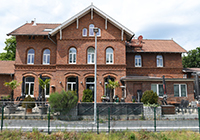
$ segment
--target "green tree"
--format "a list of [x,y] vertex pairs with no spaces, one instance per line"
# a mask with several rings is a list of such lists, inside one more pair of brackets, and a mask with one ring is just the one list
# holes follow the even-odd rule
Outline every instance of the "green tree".
[[83,92],[82,102],[93,102],[93,95],[92,90],[88,89],[85,89]]
[[113,81],[109,79],[107,86],[110,90],[110,101],[113,102],[113,89],[114,89],[118,87],[119,87],[119,85],[118,81]]
[[0,60],[15,60],[16,46],[16,37],[13,36],[11,37],[5,40],[7,41],[5,41],[6,47],[3,49],[7,52],[0,53]]
[[52,112],[60,112],[62,114],[66,114],[74,107],[75,107],[78,101],[78,99],[76,91],[67,91],[67,92],[63,90],[62,89],[61,93],[56,92],[51,94],[49,100],[49,101],[51,108]]
[[147,103],[152,104],[157,104],[158,100],[158,96],[156,92],[153,92],[153,90],[149,90],[145,91],[143,95],[141,101],[145,104],[149,104]]
[[[46,87],[50,84],[50,79],[46,79],[44,82],[40,77],[39,80],[39,85],[41,86],[42,90],[42,99],[43,103],[45,100],[45,92],[44,91]],[[43,106],[44,108],[44,104],[42,104]]]
[[190,68],[195,67],[200,68],[200,47],[196,47],[198,48],[189,51],[186,57],[186,55],[183,56],[182,61],[183,67],[185,68],[189,67]]
[[5,82],[4,85],[8,87],[10,87],[11,91],[12,89],[11,96],[11,101],[13,101],[13,97],[14,89],[18,87],[22,82],[17,83],[17,80],[13,80],[9,82]]

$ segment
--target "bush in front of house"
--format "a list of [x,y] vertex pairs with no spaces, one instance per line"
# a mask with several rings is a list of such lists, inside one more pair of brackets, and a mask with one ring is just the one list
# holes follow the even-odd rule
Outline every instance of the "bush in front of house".
[[[35,106],[35,101],[29,94],[24,100],[22,103],[22,107],[25,108],[34,108]],[[29,102],[30,102],[30,103],[29,104]]]
[[146,91],[145,91],[141,99],[141,101],[145,104],[157,104],[158,100],[158,96],[156,92],[151,91],[153,90],[148,90]]
[[51,111],[54,112],[60,112],[62,114],[67,114],[71,109],[77,105],[78,99],[76,91],[68,91],[62,90],[61,93],[57,92],[50,94],[49,101],[51,107]]
[[93,102],[93,95],[92,90],[88,89],[85,89],[83,92],[82,102]]

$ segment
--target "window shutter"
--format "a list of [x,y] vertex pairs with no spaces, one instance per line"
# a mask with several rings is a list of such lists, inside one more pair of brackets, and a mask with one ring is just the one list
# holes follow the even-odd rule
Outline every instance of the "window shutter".
[[23,77],[22,80],[22,96],[24,96],[25,95],[24,90],[25,81],[25,77]]
[[78,83],[79,85],[78,80],[78,76],[76,76],[76,86],[77,98],[78,96]]

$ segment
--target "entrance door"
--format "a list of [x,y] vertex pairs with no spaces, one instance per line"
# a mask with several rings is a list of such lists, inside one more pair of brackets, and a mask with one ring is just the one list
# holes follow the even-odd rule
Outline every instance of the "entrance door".
[[94,100],[94,78],[93,77],[91,78],[87,78],[86,81],[86,89],[88,89],[92,90],[93,98],[93,102]]

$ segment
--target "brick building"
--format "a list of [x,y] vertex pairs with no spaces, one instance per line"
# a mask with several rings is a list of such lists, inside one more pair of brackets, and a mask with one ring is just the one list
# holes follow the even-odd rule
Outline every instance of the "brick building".
[[95,27],[99,27],[97,42],[97,102],[101,102],[101,96],[109,94],[106,85],[109,79],[119,81],[121,87],[115,89],[114,94],[119,96],[120,98],[124,97],[126,101],[131,101],[133,96],[137,97],[137,91],[143,92],[151,89],[157,92],[159,96],[162,96],[162,87],[159,85],[162,84],[162,76],[166,76],[166,87],[170,97],[174,98],[186,98],[190,100],[194,100],[193,85],[194,79],[183,78],[181,53],[186,52],[184,49],[172,40],[143,40],[141,36],[137,39],[133,39],[134,33],[109,16],[93,5],[90,6],[61,24],[41,24],[34,21],[25,24],[8,34],[15,36],[17,41],[15,67],[15,74],[14,78],[18,81],[22,81],[22,86],[15,89],[14,98],[23,94],[28,94],[36,98],[40,95],[40,91],[38,79],[40,77],[44,79],[49,78],[51,79],[50,84],[45,90],[47,98],[50,93],[57,91],[59,92],[63,89],[68,90],[76,90],[80,101],[82,98],[84,88],[94,89],[94,53],[95,41],[93,29]]

